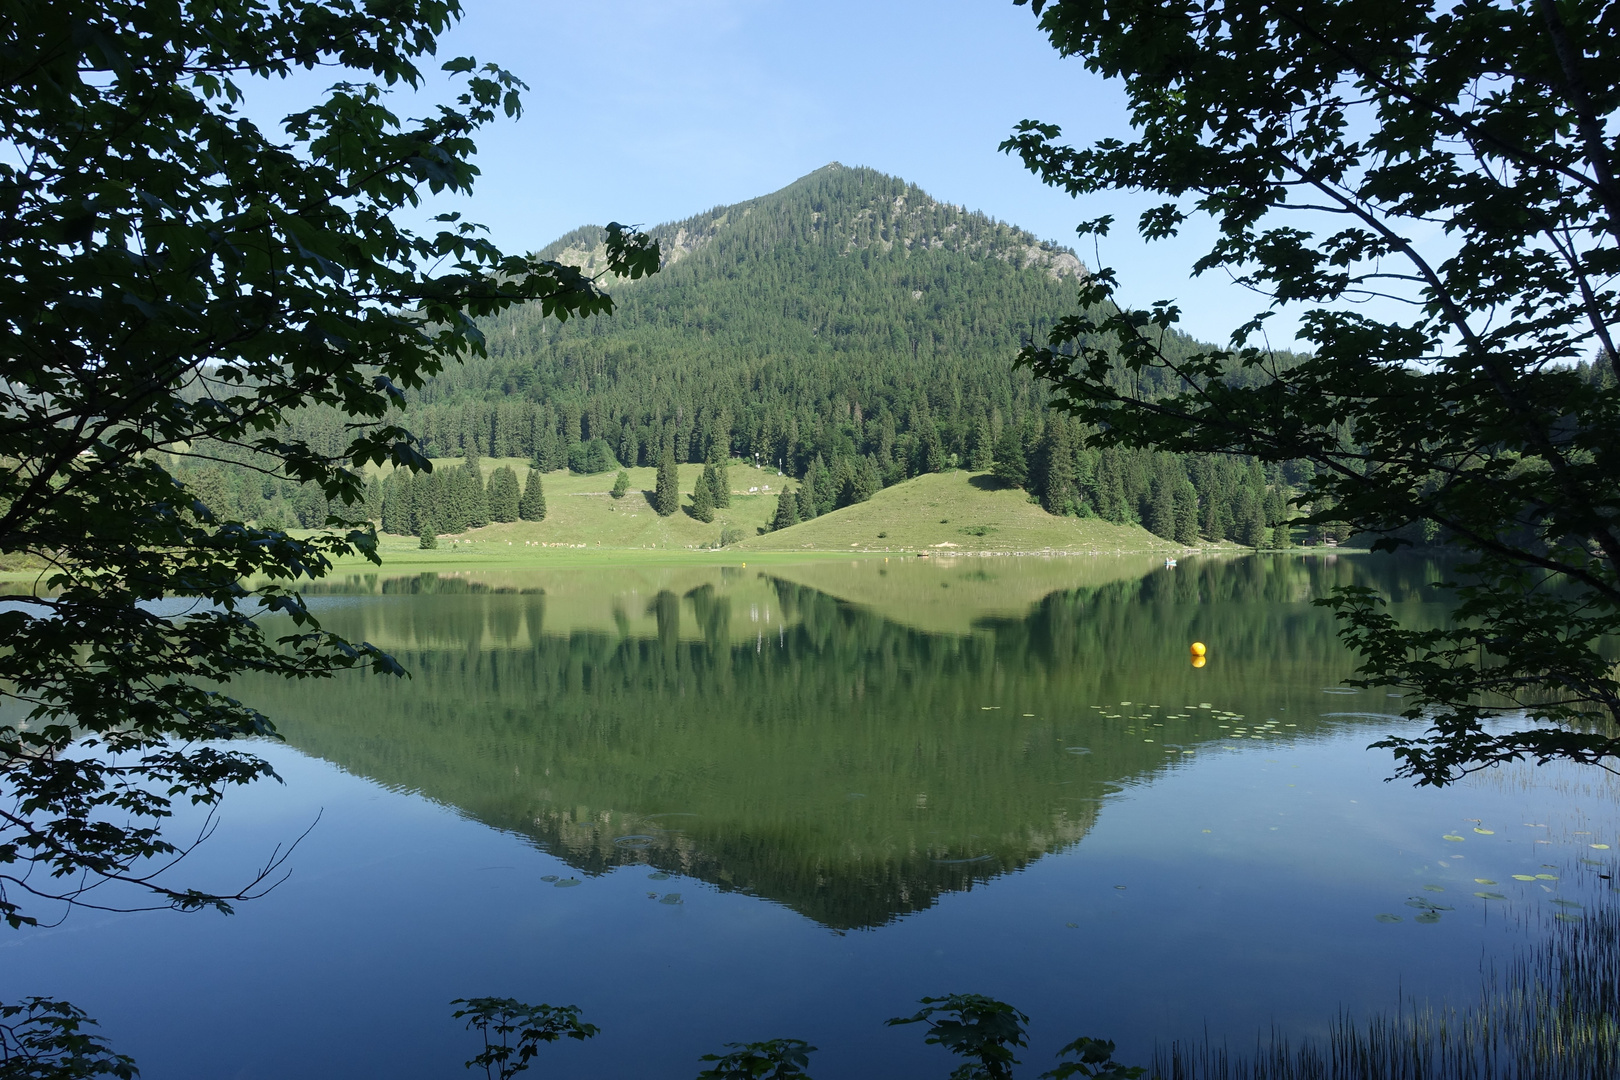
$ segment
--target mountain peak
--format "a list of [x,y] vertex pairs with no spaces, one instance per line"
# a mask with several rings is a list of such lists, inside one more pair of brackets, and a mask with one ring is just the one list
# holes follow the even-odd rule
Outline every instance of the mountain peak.
[[[1054,280],[1082,277],[1087,271],[1073,250],[1039,239],[1025,230],[956,204],[940,202],[916,185],[867,167],[847,166],[834,161],[767,195],[710,210],[647,230],[661,243],[665,271],[730,235],[767,248],[787,243],[829,246],[845,257],[865,252],[906,254],[925,251],[949,251],[973,257],[998,259],[1019,269],[1039,268]],[[606,263],[603,230],[593,226],[573,231],[540,251],[542,257],[577,263],[592,274],[604,270]]]

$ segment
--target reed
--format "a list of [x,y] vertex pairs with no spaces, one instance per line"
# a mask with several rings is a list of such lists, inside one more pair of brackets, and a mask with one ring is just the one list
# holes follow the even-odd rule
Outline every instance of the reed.
[[1341,1013],[1324,1040],[1290,1041],[1275,1030],[1258,1037],[1253,1050],[1234,1050],[1208,1041],[1173,1042],[1156,1050],[1150,1074],[1158,1080],[1589,1080],[1620,1076],[1620,906],[1610,904],[1574,923],[1560,923],[1549,939],[1485,978],[1479,1004],[1462,1010],[1413,1005],[1397,1014],[1360,1019]]

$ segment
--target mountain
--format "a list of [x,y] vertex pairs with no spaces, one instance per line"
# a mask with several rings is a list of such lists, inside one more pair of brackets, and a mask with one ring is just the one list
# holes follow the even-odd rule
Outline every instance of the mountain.
[[[1030,378],[1008,370],[1018,347],[1073,306],[1075,281],[1085,270],[1075,255],[1002,222],[941,202],[897,178],[834,163],[773,194],[651,229],[665,251],[665,267],[651,279],[612,286],[618,309],[612,317],[559,324],[527,307],[486,323],[491,358],[447,372],[422,394],[417,426],[436,453],[460,454],[468,437],[487,441],[486,453],[508,456],[549,448],[523,445],[522,423],[466,422],[497,404],[540,404],[553,413],[559,443],[604,438],[625,465],[655,465],[663,442],[673,440],[678,460],[702,460],[726,420],[733,454],[781,463],[799,476],[819,452],[829,462],[844,444],[875,455],[889,480],[907,476],[924,415],[938,428],[943,451],[968,458],[977,420],[993,427],[1041,408],[1043,394]],[[538,254],[602,269],[601,229],[587,227],[564,236]]]
[[[536,304],[483,322],[489,355],[448,370],[412,395],[405,420],[435,457],[527,458],[543,471],[656,466],[667,453],[678,462],[747,459],[803,480],[803,493],[780,517],[785,526],[862,501],[880,488],[953,467],[989,470],[1035,497],[1048,512],[1140,525],[1182,543],[1228,539],[1255,545],[1270,540],[1294,475],[1242,461],[1090,447],[1080,426],[1047,408],[1047,388],[1012,365],[1019,349],[1074,309],[1078,283],[1088,271],[1074,253],[1006,223],[937,199],[899,178],[834,163],[770,194],[651,229],[665,255],[661,272],[645,280],[609,282],[617,306],[613,315],[561,323],[543,318]],[[244,519],[275,520],[278,513],[312,525],[324,519],[325,506],[308,492],[281,491],[249,478],[211,486]],[[376,498],[395,501],[388,527],[414,535],[427,523],[479,519],[385,489]],[[603,230],[588,226],[561,237],[538,254],[604,270]],[[338,453],[345,439],[341,416],[311,410],[291,433]],[[1167,351],[1196,349],[1190,338],[1172,337]]]

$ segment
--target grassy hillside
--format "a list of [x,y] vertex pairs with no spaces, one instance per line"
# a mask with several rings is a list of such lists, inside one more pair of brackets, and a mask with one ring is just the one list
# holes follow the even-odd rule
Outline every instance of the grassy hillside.
[[[542,474],[548,512],[544,521],[497,524],[438,539],[441,548],[488,544],[554,548],[689,549],[717,545],[724,530],[733,529],[752,537],[768,521],[776,506],[776,494],[784,489],[795,490],[797,481],[736,461],[729,466],[733,505],[716,511],[713,523],[702,523],[683,510],[665,519],[651,507],[657,472],[652,468],[629,468],[630,489],[622,499],[614,499],[610,493],[617,471],[583,476],[563,470]],[[677,466],[684,507],[690,503],[690,495],[704,466],[696,463]],[[517,474],[520,486],[526,483],[530,465],[521,459],[485,459],[481,462],[486,477],[501,466],[511,466]],[[418,541],[409,537],[384,537],[385,551],[415,550]],[[436,469],[460,466],[459,459],[435,459]]]
[[[746,538],[725,548],[738,554],[829,552],[930,552],[937,557],[964,552],[1150,553],[1181,550],[1141,528],[1047,514],[1019,490],[994,488],[984,475],[961,472],[930,474],[884,489],[867,502],[847,507],[779,532],[759,533],[775,512],[778,492],[797,489],[797,481],[735,461],[729,468],[733,506],[715,512],[715,520],[705,525],[683,511],[667,518],[658,517],[651,506],[655,469],[632,468],[630,493],[618,501],[608,494],[614,473],[581,476],[562,471],[543,475],[548,512],[544,521],[495,524],[439,539],[439,549],[422,552],[415,537],[382,536],[382,551],[390,568],[502,564],[546,565],[571,552],[615,551],[674,552],[717,547],[724,529],[740,530]],[[678,468],[685,506],[702,467],[683,464]],[[509,464],[525,482],[528,466],[517,459],[484,459],[485,471]],[[441,468],[460,464],[446,458]]]
[[1056,551],[1087,554],[1181,550],[1140,527],[1116,525],[1094,518],[1057,517],[1047,513],[1021,490],[995,487],[988,475],[955,471],[927,474],[881,490],[870,499],[784,530],[744,540],[737,546],[743,550],[868,550],[927,551],[939,555],[971,551],[1016,552]]

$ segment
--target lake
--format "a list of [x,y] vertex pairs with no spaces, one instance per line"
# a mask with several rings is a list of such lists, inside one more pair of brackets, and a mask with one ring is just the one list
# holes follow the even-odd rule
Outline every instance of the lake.
[[[1375,584],[1410,618],[1433,618],[1422,591],[1438,570],[1420,559],[1317,555],[1162,561],[1128,558],[824,559],[796,564],[646,564],[519,573],[351,576],[324,583],[312,602],[329,627],[388,648],[414,676],[238,688],[275,718],[287,741],[262,747],[285,781],[231,794],[218,830],[183,870],[187,883],[230,888],[300,834],[287,881],[234,916],[75,912],[59,927],[0,936],[0,997],[54,993],[83,1006],[150,1080],[308,1076],[458,1077],[479,1044],[451,1015],[450,999],[488,994],[580,1006],[599,1038],[543,1048],[533,1075],[691,1078],[724,1042],[793,1036],[816,1044],[815,1076],[943,1077],[955,1062],[914,1027],[884,1027],[923,996],[969,990],[1009,1000],[1031,1016],[1030,1076],[1080,1033],[1118,1040],[1120,1060],[1146,1062],[1156,1040],[1202,1036],[1249,1046],[1261,1030],[1320,1036],[1340,1011],[1363,1015],[1411,1000],[1470,1005],[1488,972],[1609,896],[1620,789],[1602,775],[1563,766],[1498,769],[1438,791],[1390,781],[1393,759],[1366,744],[1405,725],[1393,695],[1345,688],[1352,665],[1314,598],[1341,584]],[[1193,667],[1190,642],[1208,642],[1208,663]]]

